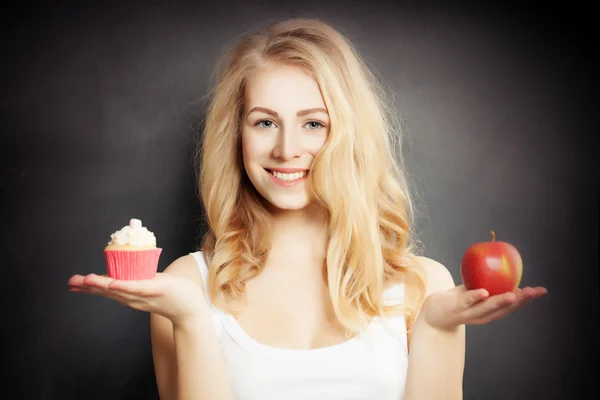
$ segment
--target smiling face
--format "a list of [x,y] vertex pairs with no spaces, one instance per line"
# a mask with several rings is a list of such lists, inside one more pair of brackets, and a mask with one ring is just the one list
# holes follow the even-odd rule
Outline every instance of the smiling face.
[[326,141],[329,129],[329,117],[318,84],[309,74],[299,67],[282,64],[268,63],[252,71],[248,78],[245,89],[244,112],[242,123],[242,151],[244,167],[250,180],[259,193],[275,207],[282,210],[297,210],[307,207],[311,202],[307,179],[313,160]]

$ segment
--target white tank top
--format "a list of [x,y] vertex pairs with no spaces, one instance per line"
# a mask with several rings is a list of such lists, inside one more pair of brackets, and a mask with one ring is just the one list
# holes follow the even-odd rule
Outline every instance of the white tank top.
[[[405,320],[402,316],[375,318],[364,332],[340,344],[322,348],[305,350],[277,348],[259,343],[247,334],[232,315],[224,313],[211,305],[213,319],[233,389],[238,400],[402,400],[404,390],[408,359]],[[388,303],[403,301],[404,294],[403,285],[398,285],[388,288],[384,295]],[[208,270],[202,252],[191,253],[199,267],[206,287],[208,283]]]

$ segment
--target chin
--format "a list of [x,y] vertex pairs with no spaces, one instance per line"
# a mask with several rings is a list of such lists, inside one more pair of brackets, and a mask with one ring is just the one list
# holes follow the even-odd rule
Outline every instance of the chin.
[[266,207],[270,208],[273,211],[293,211],[302,210],[308,207],[312,204],[311,197],[305,187],[294,187],[282,188],[273,184],[270,176],[265,180],[264,176],[260,176],[265,172],[261,171],[263,173],[249,176],[251,182],[258,193]]
[[291,196],[287,198],[285,197],[278,197],[270,196],[265,198],[271,206],[278,210],[287,211],[294,211],[301,210],[307,208],[310,204],[309,200],[303,196]]

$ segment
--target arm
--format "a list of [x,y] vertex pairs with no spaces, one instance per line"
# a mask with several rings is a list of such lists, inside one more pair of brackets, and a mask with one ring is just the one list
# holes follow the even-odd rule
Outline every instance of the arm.
[[[175,325],[168,319],[155,313],[151,313],[151,325],[152,347],[158,391],[162,400],[210,400],[214,399],[233,400],[234,398],[228,379],[224,361],[220,351],[220,346],[214,328],[211,314],[207,303],[202,303],[196,319],[183,321]],[[171,274],[190,279],[197,284],[200,290],[204,293],[202,279],[194,260],[191,256],[185,256],[180,258],[165,269],[164,274]]]
[[[462,399],[462,386],[465,357],[465,325],[460,325],[453,329],[445,331],[430,327],[419,314],[415,321],[410,340],[410,350],[404,400],[453,400]],[[419,257],[419,261],[424,265],[428,280],[426,297],[432,293],[445,291],[455,286],[452,276],[443,265],[433,260],[423,257]]]

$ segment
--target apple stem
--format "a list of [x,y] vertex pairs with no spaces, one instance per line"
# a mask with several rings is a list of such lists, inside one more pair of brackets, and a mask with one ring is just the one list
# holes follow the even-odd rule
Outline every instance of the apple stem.
[[491,240],[493,243],[495,240],[495,233],[492,229],[490,232]]

